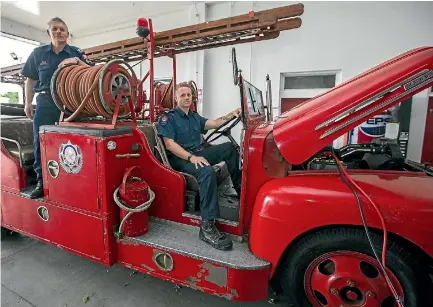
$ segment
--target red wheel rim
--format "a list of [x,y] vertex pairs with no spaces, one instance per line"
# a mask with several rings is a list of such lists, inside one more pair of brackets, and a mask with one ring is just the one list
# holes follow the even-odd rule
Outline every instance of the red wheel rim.
[[[331,306],[344,307],[394,307],[398,306],[390,290],[387,285],[385,277],[376,259],[367,255],[351,251],[337,251],[325,254],[315,259],[308,267],[305,274],[304,283],[304,287],[309,301],[315,307]],[[399,295],[404,298],[401,285],[393,273],[387,268],[387,273],[394,285]]]

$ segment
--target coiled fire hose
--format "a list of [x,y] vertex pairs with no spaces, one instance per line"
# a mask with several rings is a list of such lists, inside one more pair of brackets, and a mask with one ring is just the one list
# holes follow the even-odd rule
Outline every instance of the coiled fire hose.
[[74,120],[79,114],[86,117],[101,116],[107,119],[113,118],[115,111],[116,103],[119,95],[121,94],[118,118],[126,118],[132,113],[128,101],[130,99],[133,105],[133,112],[136,104],[137,80],[135,73],[128,63],[121,60],[114,60],[102,65],[96,65],[92,67],[77,65],[70,65],[58,68],[53,75],[51,82],[51,94],[56,105],[65,115],[71,115],[63,120],[67,122]]
[[158,105],[162,108],[167,109],[171,109],[175,107],[175,103],[173,93],[173,82],[168,83],[170,84],[166,84],[159,82],[158,81],[155,85],[155,91],[159,91],[161,95],[160,97],[161,101],[156,105]]
[[[164,112],[169,110],[175,107],[176,105],[173,94],[173,83],[172,81],[168,84],[160,82],[155,82],[155,110],[156,120]],[[192,92],[192,104],[191,108],[194,112],[197,110],[198,92],[197,86],[195,82],[191,80],[191,81],[187,82]],[[151,110],[147,109],[143,112],[148,112]],[[145,118],[150,118],[148,114]]]
[[[119,191],[120,187],[121,186],[117,187],[113,194],[113,198],[116,204],[122,209],[128,212],[122,220],[119,227],[119,234],[122,234],[122,230],[123,226],[126,221],[133,213],[137,213],[142,212],[148,210],[148,209],[155,198],[155,193],[148,186],[149,198],[150,199],[134,208],[128,206],[122,202],[119,198]],[[133,180],[140,180],[140,178],[138,178],[132,177]]]

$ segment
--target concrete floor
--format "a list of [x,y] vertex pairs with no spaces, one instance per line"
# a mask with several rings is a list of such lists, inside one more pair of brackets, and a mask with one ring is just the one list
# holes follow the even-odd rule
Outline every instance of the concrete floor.
[[[11,237],[2,238],[1,247],[1,307],[28,307],[32,306],[41,307],[73,307],[77,306],[100,307],[146,307],[173,306],[177,307],[190,306],[206,306],[233,307],[246,306],[257,307],[272,306],[267,300],[253,303],[236,303],[187,288],[177,288],[175,284],[168,282],[139,273],[135,274],[130,270],[121,266],[107,267],[79,257],[53,246],[19,235],[15,235]],[[88,297],[88,301],[83,303],[84,297]]]

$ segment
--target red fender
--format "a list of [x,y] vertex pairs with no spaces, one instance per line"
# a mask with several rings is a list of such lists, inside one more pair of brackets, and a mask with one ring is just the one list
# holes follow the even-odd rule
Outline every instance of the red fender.
[[24,169],[21,168],[18,160],[11,155],[5,147],[2,142],[0,142],[1,152],[0,159],[1,163],[1,181],[0,179],[2,189],[6,190],[10,190],[14,192],[18,192],[22,190],[25,186],[26,182]]
[[[304,175],[299,173],[291,176],[270,181],[263,185],[257,195],[252,220],[250,236],[250,248],[256,256],[272,263],[272,275],[284,251],[291,242],[304,233],[319,227],[335,225],[350,225],[363,226],[356,200],[352,192],[342,181],[338,173],[324,172],[304,172]],[[433,227],[433,193],[426,192],[433,190],[433,180],[425,175],[406,172],[377,172],[351,171],[351,178],[367,193],[378,206],[384,217],[388,231],[398,235],[412,242],[433,258]],[[378,215],[366,199],[359,193],[362,202],[367,223],[370,227],[382,229]]]

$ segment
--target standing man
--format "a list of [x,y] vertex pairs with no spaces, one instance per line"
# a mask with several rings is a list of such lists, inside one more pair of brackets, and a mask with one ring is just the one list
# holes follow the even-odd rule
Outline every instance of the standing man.
[[239,155],[235,147],[230,142],[201,149],[201,134],[205,134],[208,129],[214,129],[220,126],[229,119],[240,115],[240,108],[216,120],[209,120],[190,110],[192,99],[192,91],[188,84],[184,82],[177,85],[175,92],[177,107],[164,114],[160,119],[158,125],[158,136],[163,138],[168,154],[169,162],[175,170],[191,174],[197,179],[200,189],[200,211],[202,219],[199,236],[201,240],[205,241],[215,248],[222,250],[228,250],[232,248],[232,242],[226,235],[219,232],[215,225],[215,220],[219,214],[217,199],[217,186],[216,175],[212,166],[225,160],[235,188],[240,196],[241,186],[241,172],[239,168]]
[[[54,125],[59,120],[60,112],[53,101],[50,91],[50,85],[51,79],[55,71],[59,66],[70,65],[80,65],[93,66],[81,49],[68,45],[67,40],[69,36],[68,27],[62,19],[55,17],[48,22],[48,27],[47,32],[51,39],[51,44],[35,48],[28,58],[21,72],[26,77],[25,86],[25,106],[24,110],[28,118],[33,119],[33,132],[34,138],[33,142],[34,152],[34,167],[37,177],[37,183],[35,188],[30,195],[31,199],[43,197],[42,167],[41,163],[39,133],[39,127],[43,125]],[[36,99],[37,104],[35,115],[33,111],[32,103],[35,93],[39,93]]]

